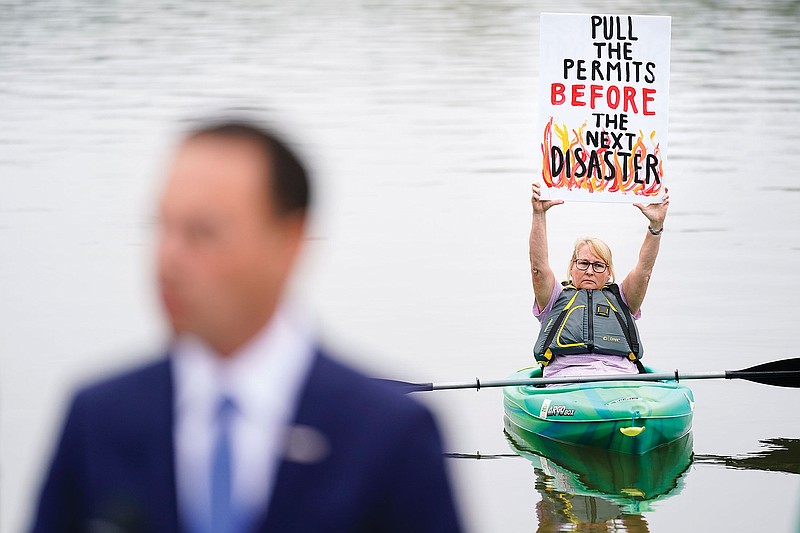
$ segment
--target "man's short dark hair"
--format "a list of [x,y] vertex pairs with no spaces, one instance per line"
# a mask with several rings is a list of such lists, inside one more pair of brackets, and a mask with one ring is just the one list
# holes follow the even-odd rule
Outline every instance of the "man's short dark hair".
[[230,139],[238,139],[254,143],[262,152],[265,159],[269,163],[270,175],[266,177],[276,211],[281,215],[296,214],[305,214],[311,203],[311,189],[309,177],[306,168],[294,151],[275,133],[253,122],[238,120],[221,120],[205,123],[190,130],[186,135],[185,140],[208,136],[215,136]]

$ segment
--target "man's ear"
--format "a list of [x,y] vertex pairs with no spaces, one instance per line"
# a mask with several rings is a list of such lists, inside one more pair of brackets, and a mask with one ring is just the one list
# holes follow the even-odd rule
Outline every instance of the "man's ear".
[[299,254],[302,248],[306,231],[307,221],[307,217],[305,213],[291,213],[283,216],[281,221],[282,229],[282,234],[285,240],[284,244],[287,250],[288,260],[292,263]]

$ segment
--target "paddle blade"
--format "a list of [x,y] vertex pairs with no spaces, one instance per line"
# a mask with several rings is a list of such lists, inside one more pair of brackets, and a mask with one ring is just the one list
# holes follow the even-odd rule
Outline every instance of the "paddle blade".
[[726,378],[731,379],[742,379],[763,384],[786,387],[800,388],[800,358],[792,358],[765,363],[741,370],[737,371],[726,371]]
[[393,389],[404,394],[415,392],[428,391],[433,391],[433,383],[415,383],[389,379],[375,378],[376,381]]

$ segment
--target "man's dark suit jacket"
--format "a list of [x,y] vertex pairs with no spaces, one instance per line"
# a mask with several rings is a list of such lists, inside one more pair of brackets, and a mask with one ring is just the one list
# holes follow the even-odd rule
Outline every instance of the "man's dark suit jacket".
[[[257,530],[274,533],[357,532],[440,533],[461,531],[444,468],[440,437],[429,412],[414,401],[335,362],[323,353],[316,354],[300,397],[294,425],[314,428],[329,444],[329,452],[322,460],[297,462],[288,453],[279,466],[272,497]],[[76,395],[44,483],[32,530],[36,533],[86,531],[143,531],[163,533],[183,531],[177,505],[173,436],[173,384],[171,363],[168,358],[84,389]]]

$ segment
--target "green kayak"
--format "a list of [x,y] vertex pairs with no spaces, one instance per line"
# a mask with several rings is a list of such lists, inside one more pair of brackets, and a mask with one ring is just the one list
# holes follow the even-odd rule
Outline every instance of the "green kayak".
[[[625,454],[642,454],[676,440],[690,432],[694,407],[694,397],[689,388],[675,381],[639,382],[616,381],[612,382],[597,382],[549,387],[525,386],[504,388],[504,407],[507,423],[544,438],[567,444],[587,446]],[[517,379],[542,377],[541,367],[522,369],[510,378]]]

